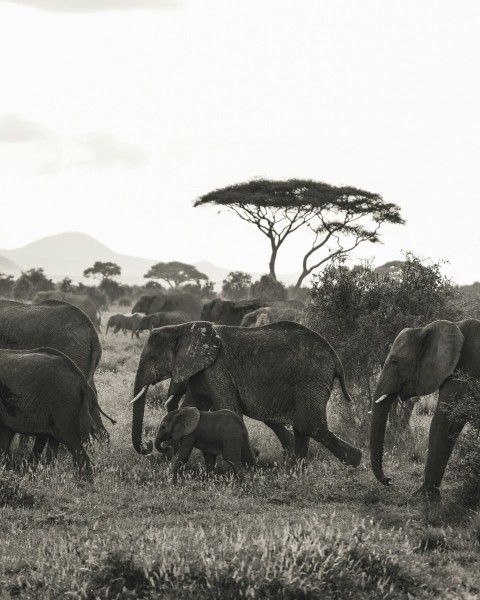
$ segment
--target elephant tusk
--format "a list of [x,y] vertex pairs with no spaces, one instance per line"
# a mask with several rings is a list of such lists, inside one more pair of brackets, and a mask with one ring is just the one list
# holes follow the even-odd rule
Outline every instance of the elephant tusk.
[[375,404],[378,404],[385,400],[388,396],[388,394],[384,394],[378,398],[375,402]]
[[148,387],[146,384],[140,391],[135,398],[133,398],[130,402],[130,404],[132,404],[140,398]]

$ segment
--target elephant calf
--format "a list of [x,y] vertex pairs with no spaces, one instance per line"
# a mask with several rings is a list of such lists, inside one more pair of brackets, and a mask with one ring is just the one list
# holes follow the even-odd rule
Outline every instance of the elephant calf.
[[100,412],[95,392],[77,366],[62,352],[49,348],[42,348],[33,350],[0,350],[0,451],[7,454],[15,433],[43,436],[44,445],[36,451],[38,459],[48,438],[56,449],[61,442],[69,450],[81,476],[89,480],[93,478],[92,463],[83,445],[96,428],[92,413],[97,408]]
[[241,418],[233,412],[227,409],[210,412],[199,410],[195,407],[186,407],[168,413],[161,422],[155,441],[155,446],[160,453],[163,449],[162,443],[179,440],[179,449],[173,460],[172,467],[173,481],[176,481],[179,467],[187,462],[194,447],[200,449],[203,453],[207,472],[211,472],[215,466],[217,455],[221,454],[234,470],[235,475],[242,472],[244,466],[254,466],[255,462],[254,455],[250,446],[248,432]]

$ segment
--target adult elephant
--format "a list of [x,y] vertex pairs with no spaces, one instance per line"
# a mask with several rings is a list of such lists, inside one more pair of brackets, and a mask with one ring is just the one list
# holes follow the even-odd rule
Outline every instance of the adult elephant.
[[245,327],[256,327],[284,320],[298,322],[302,312],[297,309],[290,308],[262,307],[252,312],[246,314],[241,321],[240,326]]
[[198,320],[202,309],[202,304],[199,298],[187,293],[173,293],[169,294],[142,295],[132,308],[132,313],[137,312],[148,315],[159,312],[185,312],[190,320]]
[[187,384],[187,395],[184,406],[195,406],[201,410],[229,409],[240,415],[245,415],[275,425],[289,424],[293,426],[295,441],[295,455],[306,458],[310,436],[320,442],[339,459],[349,465],[358,466],[362,452],[328,430],[326,408],[335,379],[338,378],[345,397],[351,400],[345,385],[343,368],[335,351],[324,338],[300,324],[288,322],[275,323],[261,328],[244,328],[216,325],[202,321],[155,329],[149,337],[142,353],[136,375],[134,390],[135,397],[132,426],[132,442],[136,451],[145,455],[151,451],[152,443],[142,444],[142,431],[145,402],[148,386],[171,377],[174,382]]
[[46,300],[57,300],[69,303],[79,308],[85,312],[91,320],[98,332],[100,331],[101,319],[100,312],[95,301],[88,294],[66,293],[58,291],[41,291],[36,294],[32,303],[37,304]]
[[467,320],[455,323],[441,319],[422,328],[410,328],[402,330],[393,343],[384,365],[374,393],[370,439],[371,463],[375,477],[384,485],[391,485],[391,479],[385,476],[383,470],[383,454],[386,423],[391,406],[398,400],[404,401],[415,396],[427,395],[439,390],[437,406],[430,427],[427,459],[423,483],[417,493],[434,499],[440,496],[439,488],[450,456],[456,440],[467,420],[461,410],[455,411],[455,407],[470,393],[466,382],[457,374],[462,374],[476,379],[480,378],[480,320]]
[[[84,312],[73,305],[62,301],[50,300],[44,301],[38,304],[26,304],[2,299],[0,303],[0,349],[27,350],[43,347],[48,347],[61,351],[75,363],[95,391],[94,374],[102,356],[102,349],[98,335],[91,321]],[[108,433],[104,427],[99,411],[95,410],[92,414],[96,427],[102,436],[108,439]]]

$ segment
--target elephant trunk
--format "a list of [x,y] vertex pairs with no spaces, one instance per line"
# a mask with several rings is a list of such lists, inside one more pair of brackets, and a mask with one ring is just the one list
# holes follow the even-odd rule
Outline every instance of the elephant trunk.
[[383,474],[383,464],[384,442],[387,419],[391,408],[397,396],[390,394],[378,403],[374,402],[372,412],[372,417],[370,433],[370,444],[371,464],[373,472],[378,481],[387,486],[391,484],[391,479]]
[[148,386],[144,382],[144,368],[140,362],[135,381],[134,390],[134,397],[137,398],[134,402],[133,407],[132,430],[132,443],[135,450],[140,454],[146,455],[151,453],[153,449],[153,444],[151,440],[145,445],[142,441],[143,419],[144,415],[145,403]]

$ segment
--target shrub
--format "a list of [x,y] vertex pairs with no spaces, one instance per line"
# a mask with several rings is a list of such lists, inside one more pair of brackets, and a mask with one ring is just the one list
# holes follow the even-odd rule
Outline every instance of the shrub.
[[119,306],[126,307],[128,307],[132,305],[132,300],[130,297],[126,296],[123,296],[119,298],[118,301]]
[[251,297],[266,301],[271,300],[279,300],[284,301],[288,299],[288,293],[283,283],[274,280],[270,275],[267,274],[262,276],[259,281],[254,282],[251,286],[250,293]]

